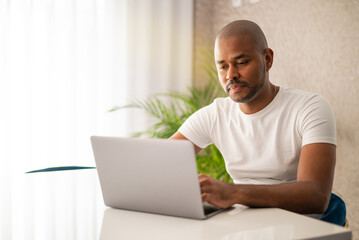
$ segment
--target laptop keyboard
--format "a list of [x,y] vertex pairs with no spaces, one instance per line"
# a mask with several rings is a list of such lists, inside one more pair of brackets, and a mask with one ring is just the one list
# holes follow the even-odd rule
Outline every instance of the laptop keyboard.
[[216,207],[207,203],[204,203],[203,206],[204,210],[204,214],[207,215],[217,211],[221,209],[221,208]]

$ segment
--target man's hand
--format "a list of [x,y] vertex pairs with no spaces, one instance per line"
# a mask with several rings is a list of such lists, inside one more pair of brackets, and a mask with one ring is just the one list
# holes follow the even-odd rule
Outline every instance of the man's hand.
[[236,203],[235,191],[235,187],[234,184],[230,184],[219,181],[204,174],[199,174],[199,180],[202,196],[202,201],[207,202],[215,206],[222,208],[226,208],[231,206]]

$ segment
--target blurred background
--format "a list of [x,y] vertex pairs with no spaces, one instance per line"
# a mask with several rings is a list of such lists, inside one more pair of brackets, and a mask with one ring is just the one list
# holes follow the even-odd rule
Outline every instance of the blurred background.
[[[93,239],[100,231],[91,219],[97,219],[101,210],[102,199],[91,199],[100,188],[91,176],[54,178],[50,175],[30,177],[23,172],[35,169],[57,166],[75,165],[94,166],[89,136],[94,135],[129,136],[134,132],[145,129],[149,124],[149,119],[143,113],[129,110],[109,112],[114,106],[123,105],[134,99],[174,90],[186,93],[188,86],[200,86],[206,83],[207,74],[201,66],[204,61],[213,61],[207,53],[213,49],[214,39],[218,30],[231,21],[239,19],[249,19],[259,24],[266,35],[269,46],[274,52],[274,62],[269,79],[277,85],[295,87],[323,95],[331,104],[336,115],[338,143],[337,162],[333,192],[340,194],[347,205],[347,218],[355,239],[359,239],[359,178],[359,129],[355,127],[359,117],[359,0],[351,0],[136,0],[0,0],[0,235],[0,239]],[[54,209],[60,206],[73,214],[72,221],[65,213],[60,223],[69,226],[69,232],[54,231],[41,229],[41,225],[48,218],[54,218]],[[88,222],[88,228],[76,228],[76,235],[71,231],[79,221]],[[57,191],[56,204],[52,205],[54,196],[45,195],[46,191]],[[62,194],[74,195],[72,199],[62,199]],[[93,212],[88,212],[84,205],[92,206]],[[88,195],[80,195],[85,188]]]

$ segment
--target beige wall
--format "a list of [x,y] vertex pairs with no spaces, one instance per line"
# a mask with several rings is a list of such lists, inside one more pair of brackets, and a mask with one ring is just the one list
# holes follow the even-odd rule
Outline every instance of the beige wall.
[[333,192],[340,193],[347,205],[347,217],[355,239],[359,239],[359,130],[357,126],[359,119],[359,17],[359,0],[261,0],[257,3],[252,3],[248,0],[242,0],[242,6],[235,8],[231,6],[232,0],[195,0],[195,61],[194,73],[195,83],[199,85],[204,76],[199,66],[201,53],[204,50],[213,48],[213,40],[216,32],[232,20],[243,19],[253,20],[261,26],[267,37],[269,45],[274,51],[274,64],[270,73],[270,80],[275,84],[298,88],[318,93],[326,97],[334,109],[337,121],[338,146],[337,151],[337,162]]

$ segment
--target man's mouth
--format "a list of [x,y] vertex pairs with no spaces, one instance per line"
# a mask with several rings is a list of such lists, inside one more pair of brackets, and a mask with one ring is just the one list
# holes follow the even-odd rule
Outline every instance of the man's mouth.
[[227,92],[229,93],[231,91],[235,93],[235,92],[239,92],[240,91],[244,88],[248,86],[244,84],[232,84],[228,86],[227,87]]

